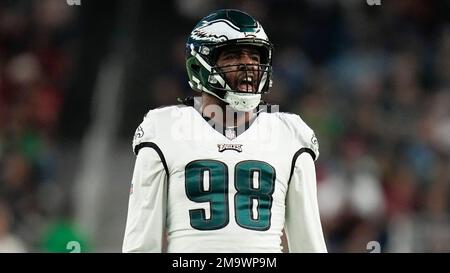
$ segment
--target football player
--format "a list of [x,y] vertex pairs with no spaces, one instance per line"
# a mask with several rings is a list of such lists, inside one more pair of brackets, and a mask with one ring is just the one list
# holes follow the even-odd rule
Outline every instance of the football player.
[[273,47],[259,22],[244,12],[237,10],[219,10],[202,19],[191,32],[186,45],[186,66],[190,85],[193,90],[201,92],[201,96],[183,100],[183,104],[155,109],[148,112],[136,132],[133,142],[133,150],[137,157],[134,169],[123,248],[123,252],[162,252],[167,231],[167,252],[282,252],[281,237],[284,227],[290,252],[327,252],[322,231],[317,200],[315,167],[314,162],[319,156],[318,143],[313,132],[297,114],[276,112],[261,100],[261,95],[268,92],[272,84],[272,57]]

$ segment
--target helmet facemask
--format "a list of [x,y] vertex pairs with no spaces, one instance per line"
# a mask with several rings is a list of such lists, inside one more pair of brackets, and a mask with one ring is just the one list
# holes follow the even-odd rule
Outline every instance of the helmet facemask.
[[[270,80],[271,72],[271,66],[260,64],[235,64],[237,65],[213,66],[208,80],[211,87],[216,93],[220,92],[224,92],[224,96],[223,100],[228,103],[237,111],[249,111],[257,107],[261,99],[261,95],[267,92],[271,84]],[[235,73],[237,74],[233,80],[233,82],[230,82],[230,77],[226,76],[231,73]],[[226,84],[221,84],[218,79],[222,82]]]
[[[267,57],[263,58],[263,54],[259,54],[260,59],[259,63],[249,64],[242,63],[217,66],[217,57],[215,63],[216,65],[211,67],[211,71],[208,78],[208,82],[214,86],[216,90],[231,91],[237,93],[245,93],[262,94],[267,92],[270,86],[271,72],[271,65],[266,63]],[[230,77],[227,76],[234,73],[238,74],[234,81],[235,82],[230,82]],[[223,86],[216,86],[215,83],[219,83]],[[225,84],[221,83],[223,78]]]

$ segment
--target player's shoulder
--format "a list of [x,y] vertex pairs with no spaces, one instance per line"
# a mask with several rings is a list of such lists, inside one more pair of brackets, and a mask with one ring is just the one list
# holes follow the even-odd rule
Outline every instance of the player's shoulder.
[[151,109],[144,115],[144,121],[146,120],[150,120],[156,118],[167,118],[173,116],[173,115],[190,109],[191,107],[188,106],[183,104],[176,104],[178,105],[174,105],[162,106],[157,108]]
[[319,154],[319,144],[314,131],[300,116],[300,115],[288,112],[276,112],[274,113],[268,113],[268,117],[274,122],[280,123],[284,130],[290,133],[300,144],[301,148],[310,149],[314,154],[313,158],[317,159]]
[[189,106],[183,105],[171,105],[167,106],[164,106],[149,110],[144,116],[143,119],[136,129],[135,132],[132,143],[133,143],[133,149],[137,155],[136,148],[143,143],[154,143],[158,142],[158,135],[161,135],[161,133],[169,128],[167,125],[173,123],[175,119],[183,115],[183,112],[190,111]]
[[150,110],[145,114],[141,123],[139,126],[144,127],[157,127],[158,125],[162,125],[166,126],[169,121],[178,117],[185,111],[189,111],[191,107],[182,104],[180,105],[175,105],[163,106]]
[[313,131],[299,115],[297,114],[292,113],[288,112],[276,112],[274,113],[268,113],[269,118],[270,118],[275,122],[280,122],[289,130],[295,133],[302,133],[311,132]]

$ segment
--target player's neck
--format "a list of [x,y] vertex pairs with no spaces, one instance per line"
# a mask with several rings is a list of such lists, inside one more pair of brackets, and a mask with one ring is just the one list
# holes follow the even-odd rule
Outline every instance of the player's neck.
[[219,99],[213,96],[203,92],[201,106],[199,110],[203,116],[211,119],[215,123],[221,124],[227,127],[239,127],[249,122],[254,116],[254,111],[242,112],[236,111],[228,105]]

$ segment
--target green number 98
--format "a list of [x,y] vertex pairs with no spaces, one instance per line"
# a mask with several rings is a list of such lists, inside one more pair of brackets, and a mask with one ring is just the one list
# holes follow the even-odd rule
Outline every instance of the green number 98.
[[[225,227],[229,222],[228,173],[228,166],[222,162],[214,160],[196,160],[187,164],[185,170],[185,185],[187,197],[193,202],[202,203],[209,202],[209,214],[208,218],[205,209],[193,209],[189,211],[190,223],[193,228],[200,230],[213,230]],[[270,228],[271,218],[271,211],[276,174],[274,168],[266,162],[251,160],[239,162],[235,167],[234,186],[237,192],[234,197],[235,218],[238,225],[247,229],[263,231]],[[209,178],[209,183],[205,183],[205,175]]]

